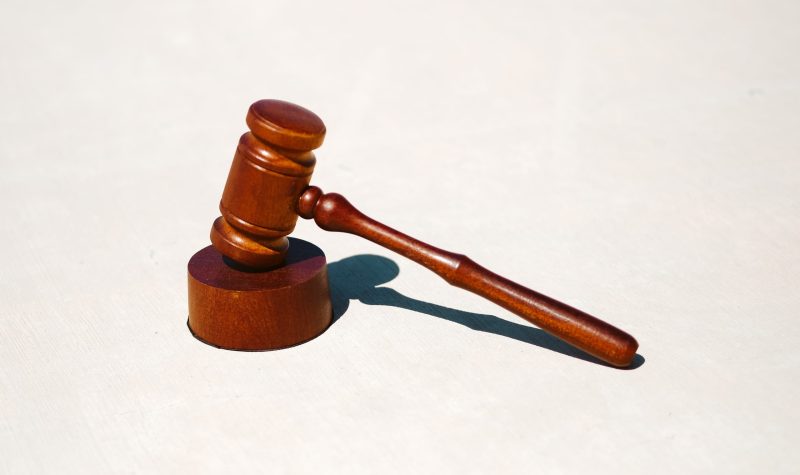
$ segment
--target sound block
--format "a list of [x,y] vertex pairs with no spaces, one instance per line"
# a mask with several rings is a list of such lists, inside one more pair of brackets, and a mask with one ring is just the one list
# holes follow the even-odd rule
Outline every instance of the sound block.
[[289,238],[290,245],[286,257],[285,265],[268,271],[250,271],[223,257],[212,245],[197,252],[188,263],[189,328],[196,339],[223,349],[254,351],[280,349],[300,344],[312,339],[325,331],[332,321],[332,312],[325,255],[318,247],[304,240]]

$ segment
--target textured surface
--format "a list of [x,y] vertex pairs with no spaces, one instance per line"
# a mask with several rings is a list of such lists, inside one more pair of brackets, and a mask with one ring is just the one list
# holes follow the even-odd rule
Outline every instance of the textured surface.
[[[389,8],[374,2],[230,2],[198,6],[196,2],[51,2],[10,0],[0,5],[0,213],[3,217],[0,286],[0,473],[173,473],[270,472],[573,473],[788,473],[800,466],[800,416],[800,158],[800,8],[796,1],[680,2],[402,2]],[[263,96],[287,99],[317,112],[329,129],[312,181],[327,191],[343,193],[365,212],[436,246],[463,253],[499,273],[618,325],[637,337],[645,363],[633,371],[619,371],[589,363],[513,316],[368,242],[299,222],[295,234],[320,246],[327,254],[338,320],[324,335],[303,346],[269,353],[224,352],[197,342],[186,329],[186,261],[207,239],[248,104]]]
[[333,315],[326,261],[323,251],[309,242],[295,238],[289,238],[290,243],[284,266],[267,271],[255,272],[227,259],[213,246],[208,246],[199,251],[189,260],[187,297],[188,309],[188,325],[194,337],[215,347],[237,350],[268,350],[288,348],[308,341],[324,332],[331,325]]

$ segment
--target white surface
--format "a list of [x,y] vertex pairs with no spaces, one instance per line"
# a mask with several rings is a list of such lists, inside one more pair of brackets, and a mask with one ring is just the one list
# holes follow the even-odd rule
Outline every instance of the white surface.
[[[3,220],[0,256],[0,472],[7,473],[687,473],[791,473],[800,467],[800,351],[800,277],[800,2],[701,2],[365,2],[53,2],[5,0],[0,7],[0,210]],[[324,336],[300,347],[271,353],[226,352],[201,344],[186,331],[186,261],[206,240],[248,104],[264,96],[290,100],[317,111],[329,128],[313,181],[325,190],[342,192],[366,213],[443,248],[466,253],[486,267],[608,320],[638,337],[646,363],[633,371],[617,371],[538,346],[406,309],[355,302]],[[413,299],[524,324],[522,320],[359,238],[328,234],[303,221],[294,234],[322,246],[332,263],[357,254],[384,255],[399,264],[401,274],[385,286]],[[469,320],[470,316],[426,306],[427,311]]]

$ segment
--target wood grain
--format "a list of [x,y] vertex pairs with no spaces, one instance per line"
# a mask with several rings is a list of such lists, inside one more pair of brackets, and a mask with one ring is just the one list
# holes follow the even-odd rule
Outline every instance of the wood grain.
[[[631,335],[588,314],[489,271],[463,255],[439,249],[397,231],[360,213],[341,194],[324,194],[318,187],[308,186],[316,160],[312,150],[322,144],[326,131],[323,121],[311,111],[287,102],[261,99],[250,106],[246,120],[251,131],[241,137],[219,206],[222,214],[212,225],[211,242],[219,252],[238,264],[257,270],[278,269],[283,263],[289,247],[287,236],[294,228],[298,215],[314,220],[322,229],[346,232],[361,236],[419,263],[437,273],[449,283],[477,294],[503,307],[587,353],[613,365],[623,367],[630,365],[639,345]],[[265,299],[262,304],[277,309],[277,305],[293,306],[291,301],[271,302]],[[225,332],[240,331],[231,321]],[[213,306],[214,302],[195,297],[196,302],[204,301],[205,305]],[[211,310],[197,309],[195,313],[202,314]],[[224,308],[219,310],[226,314],[231,310]]]
[[275,100],[261,100],[252,104],[247,113],[246,121],[251,131],[242,135],[236,150],[219,207],[222,216],[213,223],[210,238],[215,247],[228,257],[251,268],[266,269],[279,266],[283,263],[289,243],[286,236],[293,231],[297,219],[294,204],[308,184],[316,162],[313,150],[322,144],[326,130],[322,121],[311,111],[287,102]]
[[261,350],[285,348],[308,341],[323,332],[331,324],[332,314],[325,255],[319,248],[305,241],[292,238],[284,266],[266,271],[253,271],[226,260],[212,245],[196,253],[188,262],[189,328],[198,339],[217,347],[240,350]]
[[395,230],[361,213],[342,196],[335,193],[324,194],[318,187],[309,187],[300,198],[297,212],[306,219],[313,219],[322,228],[329,231],[345,232],[360,236],[400,254],[426,267],[439,275],[449,283],[477,294],[507,309],[555,336],[588,353],[615,366],[623,367],[630,366],[639,344],[631,335],[595,317],[498,275],[480,266],[466,256],[439,249]]

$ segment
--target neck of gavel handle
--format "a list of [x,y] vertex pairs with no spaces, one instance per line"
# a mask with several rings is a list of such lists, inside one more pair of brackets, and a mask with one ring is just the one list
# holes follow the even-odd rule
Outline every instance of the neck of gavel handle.
[[305,205],[306,211],[299,214],[306,218],[313,218],[322,229],[338,232],[345,232],[360,236],[406,257],[430,269],[451,284],[479,295],[503,307],[553,335],[593,356],[614,366],[623,367],[630,366],[639,344],[631,335],[601,320],[570,306],[511,281],[484,268],[465,256],[439,249],[395,230],[361,213],[342,196],[335,193],[323,194],[317,187],[310,187],[301,199],[301,208]]

